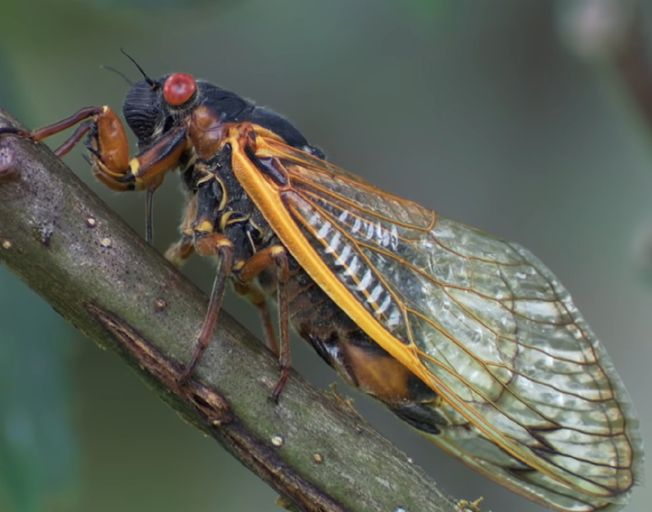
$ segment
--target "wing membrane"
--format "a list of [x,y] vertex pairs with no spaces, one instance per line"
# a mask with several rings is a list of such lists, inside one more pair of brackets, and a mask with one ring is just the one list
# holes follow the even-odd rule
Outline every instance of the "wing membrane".
[[[439,436],[430,436],[437,444],[488,476],[531,499],[565,511],[619,510],[640,471],[642,449],[636,421],[627,393],[604,350],[555,276],[526,249],[447,219],[406,200],[388,194],[360,179],[309,155],[275,141],[258,139],[257,156],[275,159],[289,180],[283,188],[255,172],[251,162],[235,162],[236,174],[286,246],[318,284],[379,344],[411,369],[442,397],[447,404],[441,410],[451,424]],[[234,151],[236,158],[245,159],[243,152]]]

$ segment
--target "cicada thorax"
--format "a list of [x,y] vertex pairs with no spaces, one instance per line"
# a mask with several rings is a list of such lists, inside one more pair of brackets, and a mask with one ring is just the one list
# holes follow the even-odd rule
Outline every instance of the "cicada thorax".
[[[289,276],[285,284],[288,304],[288,317],[296,332],[313,346],[319,355],[342,376],[347,383],[381,400],[400,417],[422,431],[435,435],[447,422],[437,411],[438,397],[434,391],[372,339],[329,297],[301,267],[293,256],[288,253]],[[232,241],[234,254],[230,276],[237,292],[259,307],[263,301],[276,300],[279,283],[272,268],[261,272],[253,283],[241,280],[240,271],[255,254],[273,247],[284,246],[233,173],[231,147],[227,144],[209,159],[196,158],[183,174],[183,183],[189,200],[185,219],[182,225],[182,245],[191,241],[196,246],[201,244],[201,239],[211,233],[219,233]],[[167,254],[178,254],[178,250]]]

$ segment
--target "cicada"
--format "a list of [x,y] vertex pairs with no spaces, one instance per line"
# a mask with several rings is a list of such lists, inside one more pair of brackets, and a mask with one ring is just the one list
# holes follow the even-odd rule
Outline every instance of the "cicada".
[[[634,484],[642,478],[643,449],[636,416],[627,392],[604,349],[557,278],[529,250],[444,217],[413,202],[395,196],[335,166],[286,119],[216,85],[177,72],[155,80],[146,77],[132,86],[123,106],[124,119],[138,139],[139,153],[130,159],[125,128],[110,107],[89,107],[58,123],[24,135],[38,141],[80,123],[76,131],[56,153],[61,157],[87,134],[93,173],[111,189],[148,191],[148,203],[168,172],[179,170],[188,203],[179,241],[168,250],[167,257],[180,266],[193,252],[218,259],[218,269],[206,318],[197,340],[197,348],[182,377],[190,378],[213,332],[226,282],[261,309],[269,341],[283,368],[274,395],[278,399],[289,370],[289,324],[349,383],[383,402],[404,421],[477,471],[531,500],[560,511],[618,511],[627,504]],[[276,299],[279,312],[278,344],[267,305]],[[148,207],[148,239],[151,235],[151,211]]]

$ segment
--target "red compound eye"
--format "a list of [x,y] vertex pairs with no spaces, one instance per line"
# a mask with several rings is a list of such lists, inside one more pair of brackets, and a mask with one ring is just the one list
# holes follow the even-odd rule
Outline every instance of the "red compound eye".
[[175,73],[168,77],[165,82],[163,88],[163,93],[165,101],[171,106],[175,107],[180,106],[187,102],[195,93],[197,89],[197,85],[195,79],[190,75],[183,73]]

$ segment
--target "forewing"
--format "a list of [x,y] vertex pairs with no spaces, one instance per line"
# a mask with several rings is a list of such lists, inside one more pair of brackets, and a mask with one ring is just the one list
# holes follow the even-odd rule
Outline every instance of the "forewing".
[[642,449],[636,420],[628,396],[605,351],[579,313],[566,290],[538,259],[521,247],[444,218],[409,201],[385,193],[357,177],[276,141],[260,141],[256,155],[269,161],[288,178],[284,186],[248,174],[239,177],[282,240],[305,269],[370,336],[438,392],[447,404],[440,408],[451,424],[432,440],[483,473],[531,499],[562,510],[618,510],[627,500],[636,475],[639,479]]

